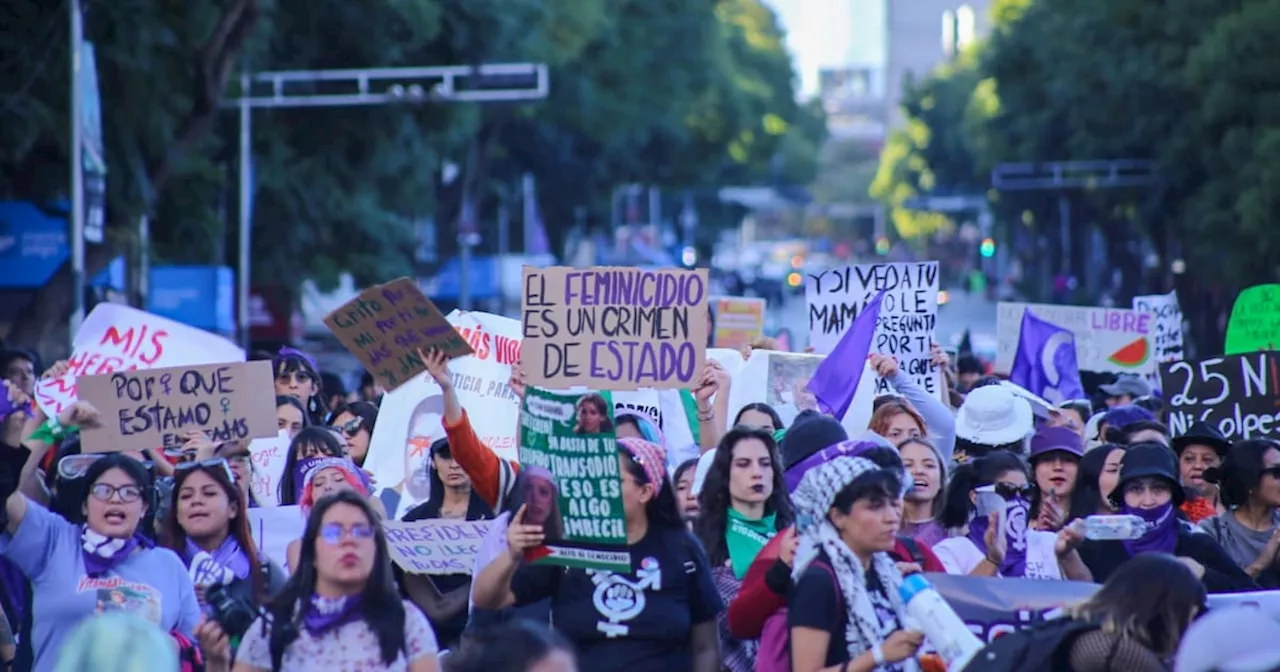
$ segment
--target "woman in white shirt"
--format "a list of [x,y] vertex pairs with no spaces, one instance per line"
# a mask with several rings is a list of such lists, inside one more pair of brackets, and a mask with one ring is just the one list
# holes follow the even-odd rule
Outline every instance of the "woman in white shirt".
[[1029,529],[1028,520],[1032,491],[1025,465],[1019,457],[1006,451],[997,451],[957,467],[948,486],[941,521],[952,536],[932,546],[933,550],[950,574],[1092,581],[1091,574],[1075,550],[1083,539],[1076,526],[1067,526],[1059,533]]

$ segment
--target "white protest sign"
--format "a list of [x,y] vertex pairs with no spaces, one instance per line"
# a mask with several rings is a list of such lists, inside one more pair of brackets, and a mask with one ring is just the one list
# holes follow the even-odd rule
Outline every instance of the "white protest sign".
[[382,525],[388,541],[388,548],[394,562],[405,572],[420,574],[471,574],[482,542],[485,538],[491,522],[487,520],[470,521],[435,519],[410,522],[386,521]]
[[1036,317],[1073,332],[1077,354],[1078,368],[1083,371],[1146,374],[1157,370],[1152,339],[1156,331],[1154,315],[1132,310],[1108,308],[1001,302],[997,312],[997,355],[994,367],[995,371],[1007,374],[1011,369],[1020,337],[1023,314],[1029,308]]
[[[468,412],[471,425],[483,443],[502,458],[516,460],[518,452],[517,440],[519,400],[508,386],[512,365],[520,359],[520,321],[492,314],[454,310],[447,318],[472,347],[474,354],[452,360],[449,365],[460,402]],[[388,513],[397,518],[428,498],[428,486],[426,456],[431,443],[446,436],[442,425],[443,397],[436,382],[425,372],[383,396],[378,418],[364,466],[377,482],[377,494],[385,502],[394,501],[394,512],[388,506]],[[383,495],[390,490],[394,495]]]
[[251,490],[255,500],[260,507],[276,507],[279,501],[278,487],[282,477],[291,441],[288,430],[281,429],[276,437],[257,439],[250,442],[249,449],[252,465],[252,473]]
[[[946,393],[936,366],[930,359],[936,324],[939,282],[937,261],[854,265],[831,269],[807,276],[805,285],[809,316],[809,341],[816,354],[830,353],[866,307],[881,291],[885,291],[870,352],[897,357],[901,371],[911,377],[920,388],[944,400]],[[876,394],[890,392],[890,386],[887,381],[877,380]]]
[[1133,310],[1151,314],[1155,316],[1154,359],[1160,363],[1179,361],[1184,359],[1183,340],[1183,318],[1175,290],[1166,294],[1137,296],[1133,298]]
[[259,552],[278,564],[282,569],[287,569],[287,547],[293,541],[300,538],[305,529],[305,520],[299,506],[279,506],[266,508],[258,507],[248,509],[248,519],[250,523],[250,531]]
[[[787,353],[776,351],[755,350],[736,376],[730,391],[729,422],[749,403],[766,402],[775,409],[786,427],[790,427],[799,413],[804,410],[818,410],[816,400],[806,387],[818,365],[826,358],[820,355]],[[867,429],[872,413],[872,403],[876,394],[876,376],[866,363],[862,363],[864,371],[850,407],[841,422],[851,436],[861,434]]]
[[75,380],[80,376],[101,375],[122,371],[163,367],[188,366],[246,361],[243,350],[220,336],[121,304],[100,302],[89,314],[75,335],[68,371],[61,378],[38,381],[35,388],[36,401],[49,417],[54,417],[77,400]]

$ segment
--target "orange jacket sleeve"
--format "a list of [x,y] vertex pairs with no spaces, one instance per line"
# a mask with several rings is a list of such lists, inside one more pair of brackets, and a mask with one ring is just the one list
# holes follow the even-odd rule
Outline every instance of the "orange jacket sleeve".
[[777,560],[783,535],[779,534],[770,540],[757,556],[750,566],[737,594],[729,605],[727,615],[729,628],[734,637],[744,640],[757,639],[761,636],[765,621],[776,611],[786,606],[786,596],[775,593],[766,583],[766,575]]
[[514,485],[519,464],[500,458],[481,441],[475,432],[469,420],[469,416],[464,409],[461,419],[456,423],[451,425],[446,418],[442,420],[452,456],[469,477],[476,492],[497,513],[502,501]]

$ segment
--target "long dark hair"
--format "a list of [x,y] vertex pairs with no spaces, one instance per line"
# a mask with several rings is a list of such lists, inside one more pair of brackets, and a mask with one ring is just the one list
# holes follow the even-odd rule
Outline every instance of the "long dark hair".
[[281,506],[296,505],[298,485],[295,470],[298,460],[298,452],[305,447],[314,447],[322,456],[335,457],[346,457],[345,446],[341,443],[331,430],[323,426],[312,426],[305,428],[296,435],[289,445],[278,488],[278,500]]
[[323,425],[328,410],[323,387],[323,381],[318,370],[309,360],[298,354],[293,353],[279,354],[272,358],[273,372],[273,377],[300,372],[307,374],[311,379],[315,388],[315,394],[305,401],[305,410],[313,425]]
[[141,489],[143,510],[134,533],[154,541],[154,516],[158,503],[152,474],[148,465],[122,453],[108,453],[98,458],[87,468],[83,479],[78,479],[74,489],[79,498],[74,510],[74,517],[67,519],[76,524],[82,524],[87,522],[84,508],[91,494],[92,486],[101,478],[104,473],[112,469],[120,469]]
[[1103,472],[1107,458],[1115,450],[1125,450],[1125,446],[1117,444],[1102,444],[1086,452],[1078,463],[1076,481],[1071,495],[1066,522],[1094,515],[1104,510],[1104,502],[1099,483],[1100,477]]
[[[437,440],[431,444],[426,459],[426,464],[430,487],[428,500],[409,510],[402,518],[403,521],[429,520],[439,518],[445,495],[445,487],[434,463],[434,457],[438,455],[443,458],[452,458],[447,437]],[[494,511],[478,494],[473,483],[469,490],[469,499],[466,520],[486,520],[494,518]]]
[[1027,467],[1017,455],[1003,450],[997,450],[973,461],[962,464],[955,469],[947,487],[940,521],[947,529],[958,528],[968,524],[974,505],[970,499],[970,494],[974,489],[994,483],[1001,474],[1017,470],[1027,476]]
[[268,636],[273,671],[280,671],[285,651],[300,636],[299,624],[314,593],[317,579],[316,550],[321,525],[327,511],[335,505],[344,504],[360,509],[373,529],[376,555],[371,573],[362,592],[361,616],[377,639],[383,664],[389,666],[406,650],[405,633],[406,614],[394,576],[386,539],[377,514],[366,499],[351,491],[341,491],[320,499],[311,511],[302,538],[297,570],[290,577],[278,596],[266,606],[267,616],[263,624],[264,634]]
[[725,535],[728,511],[732,505],[729,489],[731,472],[735,449],[740,442],[751,439],[758,440],[765,445],[771,460],[772,472],[772,491],[765,503],[765,514],[776,514],[775,529],[779,531],[787,528],[793,521],[794,515],[789,499],[779,456],[771,434],[761,429],[738,426],[726,433],[719,442],[710,468],[698,497],[700,513],[694,524],[694,531],[707,553],[713,567],[721,565],[729,558]]
[[232,480],[226,466],[201,465],[195,467],[176,470],[167,514],[163,522],[161,532],[161,545],[170,549],[185,559],[187,536],[178,519],[178,504],[183,483],[195,473],[205,473],[224,491],[228,499],[236,508],[234,517],[228,522],[229,528],[228,532],[236,541],[249,560],[252,591],[255,603],[260,605],[266,598],[267,586],[259,554],[253,539],[247,513],[247,504],[240,490]]
[[[662,484],[653,484],[656,488],[660,486],[660,490],[646,505],[646,515],[650,526],[660,527],[672,529],[684,529],[685,525],[679,514],[675,498],[673,484],[667,482]],[[624,468],[638,484],[649,484],[650,480],[642,465],[636,461],[625,447],[619,445],[618,452],[622,457]]]
[[1207,601],[1206,588],[1192,571],[1172,556],[1160,553],[1140,553],[1119,566],[1092,597],[1071,609],[1075,618],[1099,622],[1104,632],[1130,640],[1147,649],[1164,661],[1172,658],[1197,612],[1205,610]]
[[574,657],[573,646],[562,636],[543,624],[523,619],[515,619],[474,630],[469,633],[458,650],[452,652],[444,661],[444,672],[526,672],[531,666],[557,651],[562,651]]
[[1237,441],[1226,454],[1216,474],[1205,474],[1214,477],[1220,485],[1220,497],[1223,504],[1230,508],[1242,507],[1248,503],[1250,495],[1257,487],[1262,477],[1264,456],[1268,451],[1280,449],[1280,445],[1273,441],[1262,439]]
[[781,430],[785,429],[785,424],[775,409],[767,403],[763,402],[753,402],[747,404],[741,408],[735,416],[732,424],[736,426],[740,424],[742,416],[749,411],[755,411],[769,416],[775,430]]
[[379,409],[374,403],[363,401],[357,401],[348,403],[341,403],[329,412],[326,424],[331,425],[337,418],[345,413],[349,413],[361,420],[361,429],[367,430],[371,437],[375,426]]

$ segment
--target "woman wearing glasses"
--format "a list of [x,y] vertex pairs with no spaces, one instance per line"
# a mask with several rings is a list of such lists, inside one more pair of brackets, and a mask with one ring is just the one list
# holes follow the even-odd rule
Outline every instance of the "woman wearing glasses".
[[[299,567],[265,614],[250,627],[238,651],[234,672],[290,672],[315,669],[361,670],[387,670],[393,672],[437,672],[436,637],[422,612],[402,600],[395,584],[386,541],[377,516],[366,499],[353,492],[343,491],[320,500],[310,512],[303,539]],[[210,646],[215,655],[225,655],[224,647]],[[211,667],[225,666],[225,660],[216,660]]]
[[1238,564],[1264,589],[1280,589],[1280,527],[1277,523],[1277,510],[1280,505],[1280,444],[1270,440],[1255,439],[1236,442],[1227,454],[1217,474],[1208,474],[1209,479],[1219,482],[1221,501],[1229,508],[1227,512],[1199,523],[1200,528],[1209,533]]
[[170,549],[153,547],[138,532],[146,508],[145,497],[152,483],[142,463],[121,454],[108,454],[94,461],[87,469],[88,494],[83,503],[85,525],[74,525],[16,492],[5,501],[8,523],[4,534],[0,534],[0,550],[31,582],[33,594],[32,635],[35,671],[53,670],[62,641],[85,619],[104,612],[128,612],[156,624],[162,629],[192,637],[201,616],[186,564]]
[[253,541],[242,495],[225,460],[215,458],[201,462],[188,462],[177,465],[168,515],[163,523],[162,543],[184,559],[194,582],[198,598],[203,602],[206,591],[222,585],[230,597],[255,609],[281,589],[287,577],[282,569],[259,554]]
[[934,545],[933,550],[949,574],[1091,581],[1092,576],[1076,551],[1083,538],[1075,527],[1068,526],[1058,533],[1030,529],[1028,520],[1033,492],[1025,466],[1019,457],[1007,451],[996,451],[957,467],[947,489],[941,520],[952,536]]
[[354,402],[337,406],[329,415],[329,427],[339,430],[345,440],[348,456],[359,466],[363,466],[368,453],[371,438],[377,419],[378,407],[368,402]]
[[[301,490],[297,503],[301,509],[304,519],[308,517],[316,502],[328,496],[343,491],[351,491],[365,498],[370,498],[370,487],[363,477],[363,473],[355,464],[345,457],[330,457],[328,458],[309,458],[304,461]],[[289,572],[296,572],[299,565],[303,540],[295,539],[286,547],[286,561]],[[386,518],[380,500],[373,499],[370,503],[378,519]]]

